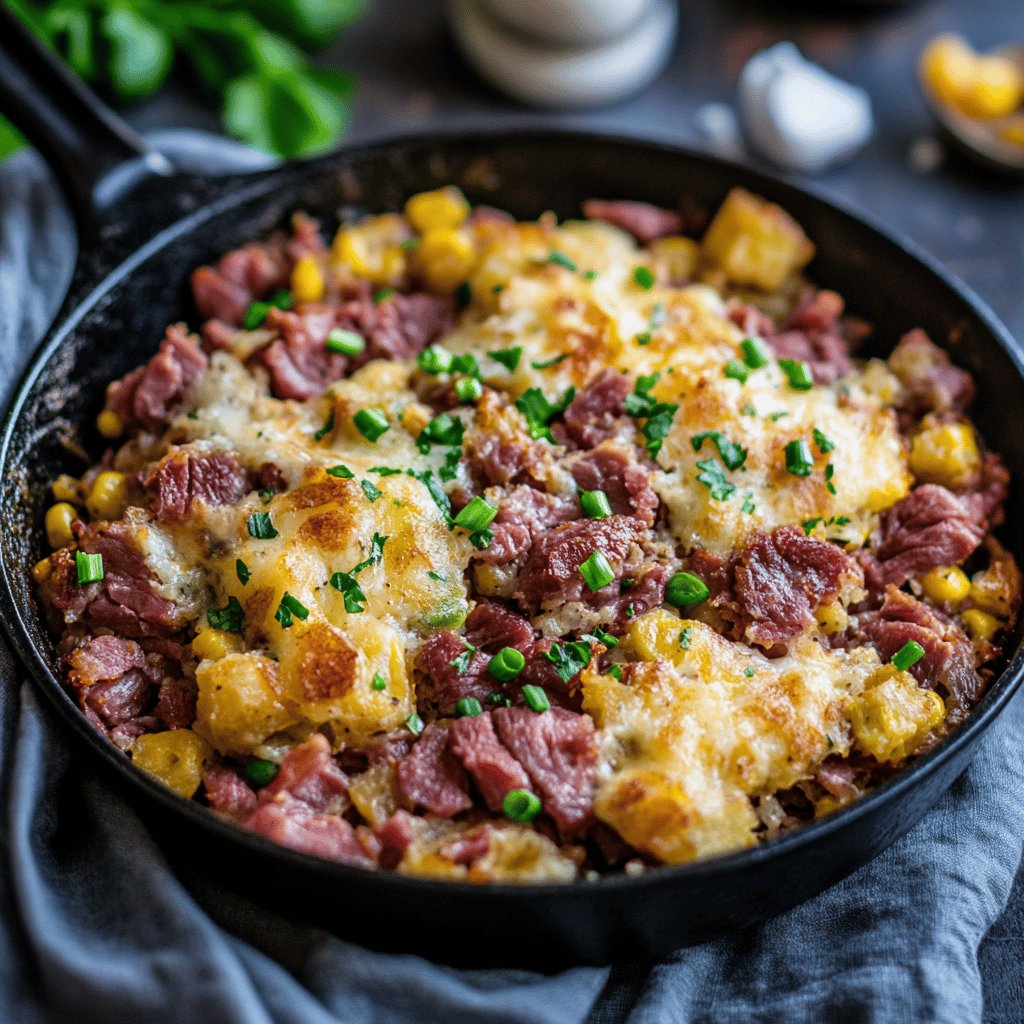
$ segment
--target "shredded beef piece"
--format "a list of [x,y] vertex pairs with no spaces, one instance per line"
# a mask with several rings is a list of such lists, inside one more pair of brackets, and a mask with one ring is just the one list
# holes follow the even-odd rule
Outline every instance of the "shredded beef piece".
[[545,473],[552,464],[553,447],[547,441],[532,439],[526,431],[524,418],[506,398],[490,389],[485,389],[482,397],[477,404],[477,412],[473,423],[467,431],[463,445],[466,465],[476,488],[480,490],[492,485],[507,487],[517,484],[527,484],[543,487]]
[[524,789],[533,791],[529,777],[524,769],[497,737],[494,730],[491,713],[485,713],[477,716],[460,718],[454,721],[450,729],[450,748],[469,773],[488,807],[493,811],[500,811],[505,796],[511,789]]
[[137,639],[147,636],[173,637],[185,623],[183,610],[155,592],[155,581],[124,522],[91,527],[77,521],[73,526],[81,551],[103,554],[104,574],[103,581],[82,586],[77,585],[74,552],[69,548],[60,549],[51,559],[51,572],[42,589],[48,604],[62,614],[66,623],[79,622],[88,627],[109,629],[119,635]]
[[1005,520],[1005,503],[1008,496],[1010,475],[1004,464],[1001,456],[992,452],[986,452],[983,457],[982,464],[976,478],[965,488],[957,493],[972,522],[986,525],[987,529],[992,529],[1001,525]]
[[289,267],[282,241],[277,240],[264,244],[253,243],[226,253],[214,267],[204,266],[195,270],[190,280],[196,306],[202,318],[216,318],[239,328],[252,301],[264,298],[276,289],[286,288],[289,282]]
[[597,773],[597,747],[593,723],[589,717],[558,708],[542,713],[517,707],[496,709],[492,715],[497,736],[524,768],[543,799],[544,810],[555,822],[562,838],[582,835],[593,821],[592,805]]
[[202,344],[205,351],[212,352],[219,350],[230,350],[239,329],[232,325],[217,319],[209,319],[204,322],[201,329]]
[[589,603],[594,607],[615,609],[610,627],[616,630],[624,628],[631,620],[663,604],[668,583],[674,572],[674,567],[664,563],[651,563],[634,572],[630,572],[629,577],[633,582],[630,587],[610,585],[595,594]]
[[439,851],[440,856],[455,864],[469,865],[483,858],[489,852],[491,840],[491,830],[486,824],[482,826],[456,838],[443,846]]
[[263,462],[260,467],[256,477],[256,482],[258,489],[270,489],[278,493],[284,493],[287,489],[287,482],[280,468],[272,462]]
[[161,681],[154,713],[166,729],[182,729],[191,727],[195,721],[198,690],[195,680],[180,678],[168,677]]
[[940,485],[924,484],[914,489],[910,494],[884,513],[881,520],[881,537],[876,547],[866,558],[866,579],[871,590],[882,590],[887,583],[900,586],[911,577],[935,567],[959,564],[973,552],[981,542],[984,532],[983,525],[974,519],[956,495]]
[[303,213],[296,213],[292,219],[292,235],[286,245],[286,251],[290,259],[295,261],[306,256],[316,256],[325,253],[327,248],[321,235],[318,222],[313,218]]
[[474,559],[491,564],[502,565],[513,561],[529,551],[538,537],[560,523],[568,522],[579,514],[575,501],[552,495],[523,484],[513,487],[499,502],[499,512],[491,526],[493,536],[490,546],[473,554]]
[[681,215],[674,211],[643,202],[628,200],[612,200],[588,199],[582,205],[584,216],[592,220],[603,221],[629,233],[643,246],[662,237],[683,232],[684,224]]
[[347,786],[348,780],[331,755],[329,743],[323,735],[316,733],[288,753],[282,762],[276,778],[260,792],[260,801],[275,800],[282,794],[301,802],[314,811],[338,814],[348,807]]
[[606,493],[613,513],[635,517],[649,527],[653,527],[659,499],[650,485],[648,471],[638,463],[632,452],[623,447],[606,442],[583,455],[572,464],[571,471],[578,486],[583,490],[602,490]]
[[463,673],[452,662],[468,651],[462,637],[452,631],[440,631],[430,636],[421,649],[415,664],[426,679],[421,697],[435,704],[443,712],[451,712],[459,699],[473,697],[483,700],[490,693],[500,688],[497,682],[485,671],[489,658],[481,652],[472,653],[468,659],[466,669]]
[[301,801],[286,797],[281,803],[261,802],[244,821],[245,826],[254,832],[280,845],[311,855],[339,862],[371,866],[373,861],[362,844],[353,826],[345,819],[336,815],[317,812]]
[[451,817],[470,807],[472,803],[467,792],[467,780],[464,770],[448,750],[448,732],[439,725],[432,723],[423,731],[409,754],[397,764],[397,784],[399,800],[410,810],[423,809],[441,817]]
[[609,368],[601,371],[590,384],[575,397],[564,412],[563,423],[556,425],[554,432],[560,442],[573,444],[581,448],[592,448],[604,441],[618,436],[626,425],[631,427],[632,421],[626,416],[624,404],[634,385],[627,375]]
[[90,638],[74,648],[66,657],[69,668],[67,680],[72,687],[84,690],[102,681],[116,679],[132,670],[144,669],[146,663],[145,654],[137,642],[114,636],[105,635]]
[[189,389],[205,372],[208,362],[207,358],[183,324],[170,325],[155,355],[143,366],[132,371],[120,380],[110,384],[107,391],[106,406],[117,415],[126,426],[138,425],[149,431],[159,430],[180,408]]
[[249,489],[245,473],[235,457],[227,454],[194,455],[173,451],[164,457],[146,481],[146,486],[154,492],[150,508],[159,521],[174,521],[186,518],[197,501],[213,506],[236,504]]
[[748,542],[735,567],[735,597],[739,612],[738,624],[749,641],[768,648],[800,633],[811,620],[816,609],[837,596],[846,577],[860,578],[859,568],[841,549],[831,544],[805,536],[802,530],[791,527],[780,527],[767,534],[757,534]]
[[534,640],[534,629],[527,620],[497,604],[481,600],[468,616],[465,623],[465,639],[478,648],[493,653],[504,647],[522,649]]
[[953,365],[947,353],[934,344],[922,329],[914,329],[902,337],[888,360],[890,368],[902,382],[904,390],[901,407],[913,416],[919,417],[929,412],[960,414],[969,406],[974,397],[975,387],[971,373]]
[[110,727],[122,725],[138,718],[149,704],[153,689],[151,681],[139,670],[132,670],[116,678],[105,680],[91,687],[84,693],[83,706],[92,711],[105,726]]
[[855,767],[847,761],[834,758],[829,758],[822,762],[816,770],[815,779],[823,789],[836,799],[844,803],[856,799],[860,794],[860,790],[855,781],[856,773]]
[[367,349],[355,360],[358,366],[375,358],[399,360],[412,358],[439,337],[453,329],[455,321],[455,306],[451,297],[422,293],[405,294],[397,293],[374,305],[374,323],[366,332],[368,342]]
[[888,586],[882,607],[860,617],[858,631],[874,645],[883,661],[887,661],[909,641],[915,641],[924,649],[925,655],[909,669],[921,684],[935,689],[941,683],[963,711],[972,706],[981,696],[984,685],[974,666],[972,644],[958,627],[941,619],[931,608],[893,586]]
[[375,828],[373,834],[380,847],[378,858],[381,868],[396,868],[414,838],[414,819],[407,811],[400,809]]
[[621,578],[621,564],[633,543],[646,533],[646,527],[638,520],[623,515],[614,515],[601,520],[580,520],[557,528],[538,538],[519,576],[516,598],[527,611],[536,612],[547,602],[556,599],[564,602],[589,599],[592,595],[578,568],[596,550],[600,550],[616,571],[616,581]]
[[324,305],[304,305],[295,310],[285,311],[273,307],[268,313],[265,322],[267,328],[278,331],[282,336],[260,352],[258,358],[269,371],[272,392],[276,397],[304,401],[320,395],[330,384],[344,376],[350,364],[349,357],[327,349],[325,343],[328,334],[336,325],[337,313],[334,308]]
[[255,793],[239,774],[234,769],[222,764],[213,764],[205,771],[203,777],[203,785],[207,800],[211,807],[216,810],[234,817],[248,815],[257,807],[257,798]]

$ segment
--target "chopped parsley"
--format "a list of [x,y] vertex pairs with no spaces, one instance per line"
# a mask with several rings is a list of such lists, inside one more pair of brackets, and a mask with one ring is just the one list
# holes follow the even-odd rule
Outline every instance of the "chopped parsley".
[[366,596],[352,575],[341,572],[336,572],[331,575],[329,582],[331,586],[342,594],[346,612],[351,614],[364,612],[365,608]]
[[550,368],[558,365],[562,362],[569,358],[570,353],[564,353],[560,355],[544,361],[531,361],[532,368],[539,370]]
[[652,459],[656,458],[671,427],[672,420],[679,407],[678,404],[658,402],[650,392],[660,378],[660,373],[638,376],[634,391],[626,397],[624,404],[626,412],[632,417],[646,420],[640,430],[646,440],[645,448]]
[[699,452],[705,440],[711,439],[727,469],[734,470],[741,468],[745,461],[748,452],[740,445],[731,441],[718,431],[705,431],[691,437],[691,444],[694,451]]
[[698,472],[695,478],[707,487],[713,500],[724,501],[729,499],[736,489],[734,485],[726,478],[722,465],[713,459],[697,461]]
[[220,609],[208,609],[207,617],[210,627],[232,633],[241,633],[244,620],[244,610],[236,597],[232,596],[228,598],[226,606]]
[[264,504],[268,504],[273,498],[277,492],[274,487],[266,487],[258,491],[258,495]]
[[780,410],[768,414],[767,418],[774,423],[787,416],[790,415],[788,410]]
[[401,475],[403,471],[395,468],[380,466],[370,467],[369,472],[376,474],[382,477],[382,478],[397,475]]
[[360,485],[367,499],[372,503],[377,501],[382,495],[381,490],[374,485],[371,481],[364,479],[360,481]]
[[525,418],[529,435],[535,439],[545,439],[555,443],[548,424],[557,416],[564,412],[575,396],[575,388],[570,385],[555,402],[549,401],[539,388],[530,388],[516,400],[515,405]]
[[443,582],[447,582],[447,577],[442,574],[436,572],[432,570],[428,570],[427,574],[429,578],[436,581]]
[[549,650],[543,653],[543,657],[554,665],[556,671],[563,683],[567,683],[584,668],[590,664],[591,658],[591,650],[589,644],[583,641],[573,641],[565,643],[554,643]]
[[552,250],[548,253],[547,262],[560,266],[572,272],[577,271],[577,265],[569,256],[559,250]]
[[755,670],[749,667],[744,670],[744,675],[749,678],[755,676]]
[[638,344],[642,346],[648,345],[651,341],[653,336],[653,332],[665,324],[667,317],[666,309],[664,303],[658,302],[653,307],[649,320],[647,330],[637,335],[635,339]]
[[375,673],[371,682],[371,688],[375,691],[381,692],[387,688],[387,679],[379,672]]
[[582,276],[585,281],[592,282],[598,278],[599,274],[597,270],[593,269],[589,269],[583,272]]
[[511,373],[517,369],[523,353],[523,346],[518,346],[512,348],[488,352],[488,355],[494,360],[507,368]]
[[319,442],[327,435],[334,430],[335,424],[335,419],[333,409],[323,425],[314,435],[314,440]]
[[339,464],[326,469],[326,473],[331,476],[342,479],[352,479],[354,476],[353,472],[344,465]]
[[814,441],[822,454],[826,454],[832,452],[836,447],[835,443],[831,440],[821,431],[817,428],[813,428],[812,433]]
[[266,512],[252,513],[247,520],[247,528],[250,535],[256,539],[273,539],[279,535],[271,520],[270,514]]
[[245,562],[239,558],[235,562],[236,575],[240,583],[245,587],[251,576],[250,571]]
[[450,666],[454,667],[458,675],[464,675],[468,670],[474,654],[477,652],[477,648],[467,641],[463,639],[464,650],[449,662]]
[[608,675],[617,680],[621,680],[622,676],[622,666],[618,664],[613,664],[608,670]]
[[464,281],[457,286],[455,293],[454,292],[458,310],[465,310],[471,304],[473,296],[472,293],[472,288],[468,281]]
[[681,630],[679,634],[678,641],[680,648],[684,650],[690,650],[692,646],[692,629],[688,627]]
[[409,469],[406,474],[420,481],[427,489],[435,503],[441,511],[447,524],[451,525],[451,506],[449,497],[434,475],[432,470],[417,471]]
[[293,624],[293,616],[304,621],[309,617],[309,610],[296,598],[286,591],[282,596],[274,618],[280,623],[283,629],[289,629]]
[[831,495],[836,495],[836,489],[833,481],[834,473],[834,466],[830,462],[825,468],[824,477],[826,488]]
[[748,491],[741,506],[741,513],[746,514],[751,514],[756,511],[756,506],[751,492]]
[[461,448],[454,448],[445,454],[443,466],[438,470],[438,474],[441,480],[446,481],[450,481],[456,479],[458,472],[457,468],[462,454]]
[[424,454],[428,453],[432,445],[447,446],[458,446],[462,444],[465,426],[462,420],[445,411],[433,419],[421,432],[417,439],[417,446],[420,452]]

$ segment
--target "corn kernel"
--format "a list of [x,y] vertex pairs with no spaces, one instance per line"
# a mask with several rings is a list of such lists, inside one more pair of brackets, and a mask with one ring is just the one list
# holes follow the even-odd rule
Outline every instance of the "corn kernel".
[[976,59],[973,77],[967,88],[959,97],[958,108],[970,117],[987,120],[1007,116],[1016,109],[1024,92],[1024,77],[1014,63],[1006,58],[995,54]]
[[55,499],[61,502],[80,503],[80,481],[67,474],[60,474],[52,485],[52,492]]
[[115,471],[103,471],[96,477],[85,503],[91,518],[113,520],[121,516],[127,504],[128,490],[125,474]]
[[406,269],[406,253],[402,246],[408,235],[408,228],[403,217],[391,213],[366,219],[357,225],[341,228],[335,237],[331,253],[335,260],[349,266],[354,273],[380,286],[394,286],[400,283]]
[[681,236],[667,236],[651,243],[650,250],[656,261],[660,262],[665,270],[665,278],[674,283],[680,283],[692,280],[696,272],[699,256],[699,245],[692,239]]
[[843,631],[848,623],[848,615],[842,604],[837,601],[821,607],[816,611],[816,621],[820,629],[827,635],[832,635]]
[[294,299],[296,303],[313,303],[318,302],[324,297],[324,281],[322,272],[316,260],[311,256],[304,256],[296,261],[291,274],[291,286]]
[[977,55],[961,37],[949,33],[934,38],[922,52],[919,65],[921,76],[935,97],[944,104],[958,107],[961,96],[966,92],[974,78]]
[[58,549],[64,547],[73,541],[74,537],[70,525],[79,517],[76,510],[70,503],[62,502],[49,507],[45,516],[45,525],[48,541],[53,549]]
[[145,734],[136,739],[131,749],[133,763],[185,798],[191,798],[200,786],[205,765],[210,759],[211,751],[208,743],[189,729],[180,729],[161,733]]
[[990,641],[1002,626],[1001,621],[994,616],[979,609],[973,608],[963,612],[961,616],[964,625],[972,639],[976,642]]
[[921,583],[925,595],[937,603],[958,603],[964,600],[970,592],[971,587],[970,580],[960,568],[955,566],[933,568],[922,578]]
[[104,409],[97,417],[96,424],[98,432],[105,438],[112,440],[119,438],[124,433],[124,425],[117,413],[108,409]]
[[413,255],[413,267],[431,290],[444,293],[452,291],[467,278],[475,262],[475,251],[468,236],[457,230],[439,228],[427,231]]
[[237,635],[213,628],[200,631],[192,642],[191,647],[194,654],[201,660],[217,660],[233,653],[239,653],[242,649],[242,640]]
[[38,584],[42,584],[45,580],[49,578],[52,568],[50,557],[47,557],[39,561],[33,566],[32,573],[34,581]]
[[410,197],[405,206],[405,214],[414,229],[422,234],[435,229],[452,229],[460,227],[469,216],[470,208],[468,201],[459,189],[453,186],[447,186],[436,190],[419,193]]
[[967,483],[980,466],[980,455],[972,426],[966,423],[926,427],[912,438],[909,459],[909,467],[919,481],[954,486]]

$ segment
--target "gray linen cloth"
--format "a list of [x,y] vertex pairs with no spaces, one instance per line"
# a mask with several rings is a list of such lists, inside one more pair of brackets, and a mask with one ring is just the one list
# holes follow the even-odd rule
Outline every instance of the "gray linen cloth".
[[[373,953],[320,930],[297,926],[205,881],[197,864],[185,879],[172,873],[158,846],[123,798],[94,776],[86,754],[71,749],[58,721],[0,642],[0,1020],[28,1024],[107,1022],[217,1024],[401,1024],[405,1022],[542,1024],[596,1022],[727,1024],[848,1022],[966,1024],[984,1019],[977,950],[986,932],[1006,904],[1024,843],[1024,766],[1017,741],[1024,718],[1024,702],[1016,700],[989,733],[974,764],[916,829],[848,880],[782,917],[714,943],[681,951],[659,963],[576,969],[552,976],[515,970],[462,971],[435,965],[421,958]],[[58,306],[74,261],[73,226],[57,188],[34,154],[21,154],[0,166],[0,406],[6,406],[18,377]],[[262,158],[229,142],[193,133],[163,133],[153,141],[194,168],[244,169],[260,165]],[[501,922],[480,922],[481,941]]]

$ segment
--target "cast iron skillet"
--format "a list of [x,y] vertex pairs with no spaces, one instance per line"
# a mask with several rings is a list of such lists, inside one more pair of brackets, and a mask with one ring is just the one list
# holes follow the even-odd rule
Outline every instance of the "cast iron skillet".
[[[188,271],[242,242],[261,237],[299,208],[333,224],[344,206],[395,210],[409,193],[452,181],[474,201],[491,203],[527,219],[546,209],[573,216],[586,196],[635,198],[711,211],[736,184],[778,201],[802,224],[819,248],[809,274],[846,296],[850,309],[874,322],[881,351],[911,327],[921,325],[977,377],[981,398],[975,411],[980,427],[1014,472],[1010,509],[1018,509],[1024,469],[1024,434],[1007,413],[1024,408],[1024,366],[1011,338],[979,300],[928,257],[856,216],[775,178],[678,148],[565,132],[526,132],[415,138],[363,147],[245,177],[214,179],[177,174],[26,36],[0,8],[0,105],[36,143],[60,175],[78,216],[81,252],[69,296],[14,399],[0,442],[0,608],[8,634],[37,684],[81,742],[147,816],[174,861],[186,871],[197,865],[288,914],[324,925],[367,944],[463,963],[519,963],[542,967],[658,954],[776,914],[821,891],[868,860],[916,822],[966,766],[982,736],[1021,681],[1024,659],[1015,637],[1013,658],[965,725],[930,754],[850,808],[757,848],[689,866],[572,885],[476,887],[359,870],[291,852],[222,821],[196,803],[181,800],[141,773],[90,727],[57,681],[53,646],[33,593],[30,568],[43,554],[41,520],[51,480],[61,471],[82,472],[84,451],[99,453],[104,445],[92,428],[107,382],[148,359],[168,322],[183,316],[197,322],[186,288]],[[1020,559],[1024,551],[1018,516],[1011,513],[1004,540]]]

